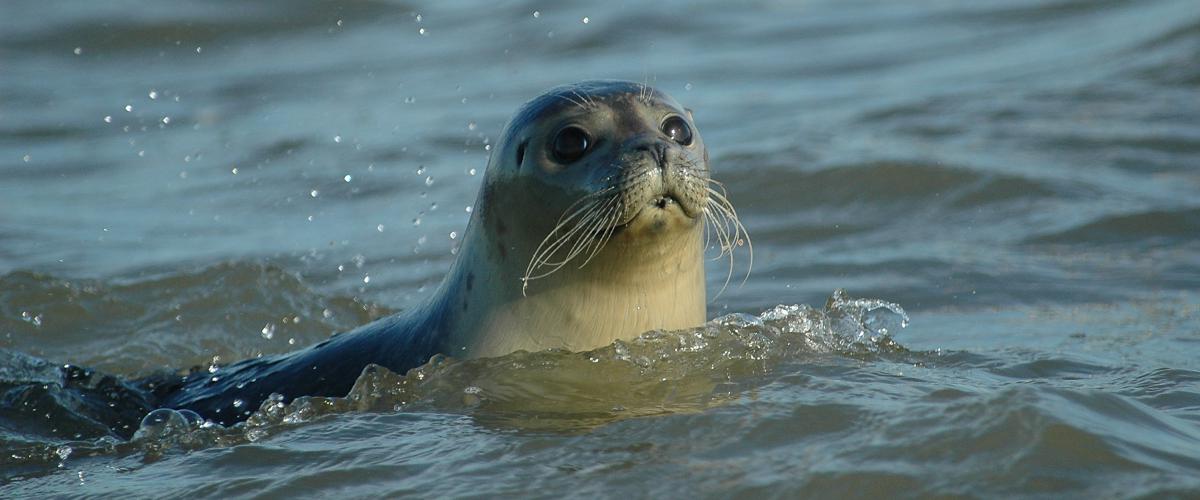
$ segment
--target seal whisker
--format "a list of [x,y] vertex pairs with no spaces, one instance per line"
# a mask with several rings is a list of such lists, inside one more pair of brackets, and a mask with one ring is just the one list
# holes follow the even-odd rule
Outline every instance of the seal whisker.
[[[610,230],[612,214],[619,212],[616,208],[620,205],[618,196],[608,195],[617,188],[613,186],[589,195],[572,205],[560,220],[535,250],[523,278],[522,293],[525,293],[529,281],[546,277],[554,273],[583,253],[589,250],[595,243],[595,233]],[[567,248],[566,254],[559,259],[553,259],[563,248]],[[593,248],[585,264],[598,252],[599,248]],[[566,225],[571,225],[570,230],[562,231]],[[538,274],[533,274],[543,268],[548,268]],[[588,202],[577,208],[583,202]]]
[[[752,241],[745,227],[740,220],[735,208],[723,194],[711,188],[707,188],[710,198],[714,202],[709,205],[722,214],[733,227],[732,243],[739,247],[744,241],[748,251],[748,267],[742,283],[744,285],[748,278],[752,269],[753,263],[753,248]],[[730,248],[731,258],[733,248]],[[718,182],[718,186],[723,188]]]
[[595,243],[592,250],[586,259],[579,267],[581,269],[595,257],[606,244],[618,226],[616,223],[620,218],[624,206],[619,201],[609,210],[604,219],[604,224],[599,237],[595,239]]
[[565,95],[559,94],[555,97],[557,97],[572,103],[573,104],[582,109],[587,109],[587,107],[582,103]]

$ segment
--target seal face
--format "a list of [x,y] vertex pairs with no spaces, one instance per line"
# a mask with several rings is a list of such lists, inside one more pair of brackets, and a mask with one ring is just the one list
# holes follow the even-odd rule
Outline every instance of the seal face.
[[634,82],[590,81],[556,88],[524,104],[512,118],[493,151],[456,262],[428,303],[405,313],[384,318],[301,351],[235,363],[212,374],[199,372],[180,379],[146,379],[141,382],[165,407],[190,409],[225,424],[243,420],[272,393],[281,394],[285,402],[302,395],[344,396],[366,365],[377,364],[402,373],[441,353],[457,357],[497,356],[518,350],[597,348],[654,329],[676,329],[697,326],[705,322],[704,231],[706,223],[725,256],[745,234],[730,203],[712,185],[706,148],[689,112],[664,93]]

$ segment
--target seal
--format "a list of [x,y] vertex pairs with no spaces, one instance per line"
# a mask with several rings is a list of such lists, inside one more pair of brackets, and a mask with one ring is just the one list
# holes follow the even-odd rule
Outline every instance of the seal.
[[163,407],[192,410],[225,426],[247,418],[273,392],[288,401],[301,395],[344,396],[367,365],[376,363],[400,374],[424,363],[437,353],[466,358],[497,356],[519,350],[565,349],[574,351],[592,349],[654,329],[677,329],[701,325],[706,320],[705,234],[714,235],[722,255],[730,254],[745,233],[732,207],[710,175],[709,156],[690,112],[664,93],[642,84],[622,81],[589,81],[555,88],[523,105],[509,122],[492,153],[457,258],[443,282],[427,302],[407,312],[387,317],[293,353],[243,361],[208,372],[143,381]]

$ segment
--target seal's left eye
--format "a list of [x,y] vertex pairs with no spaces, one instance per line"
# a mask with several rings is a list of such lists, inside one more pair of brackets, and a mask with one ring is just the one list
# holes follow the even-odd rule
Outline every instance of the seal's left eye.
[[662,132],[667,135],[673,140],[679,144],[686,146],[691,144],[693,140],[693,135],[691,130],[686,121],[678,116],[671,116],[664,121],[661,127]]
[[590,145],[590,138],[584,130],[575,126],[569,126],[559,131],[555,137],[552,144],[552,152],[555,159],[562,163],[570,163],[579,159],[587,152]]

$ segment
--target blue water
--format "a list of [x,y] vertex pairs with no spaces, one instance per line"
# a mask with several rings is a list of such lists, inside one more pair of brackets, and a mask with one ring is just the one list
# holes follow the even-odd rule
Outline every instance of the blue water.
[[[527,2],[40,2],[17,0],[0,5],[0,362],[0,493],[4,496],[495,495],[911,496],[1186,497],[1200,495],[1200,40],[1200,4],[1193,1],[720,2],[609,6]],[[51,367],[70,362],[127,378],[165,368],[206,367],[299,348],[378,317],[413,307],[430,294],[453,261],[451,233],[464,230],[490,149],[513,110],[550,86],[594,77],[648,82],[694,110],[714,167],[754,241],[754,267],[744,286],[730,285],[709,307],[711,325],[714,340],[692,352],[659,338],[626,345],[651,363],[614,346],[591,355],[548,353],[433,365],[425,372],[360,381],[364,393],[263,413],[255,425],[233,430],[204,429],[130,443],[112,437],[57,388]],[[900,304],[912,321],[883,335],[838,322],[843,309],[823,307],[839,287],[858,297]],[[727,263],[714,261],[708,272],[710,298],[724,284]],[[779,319],[777,305],[812,305]],[[830,320],[799,329],[799,317]]]

